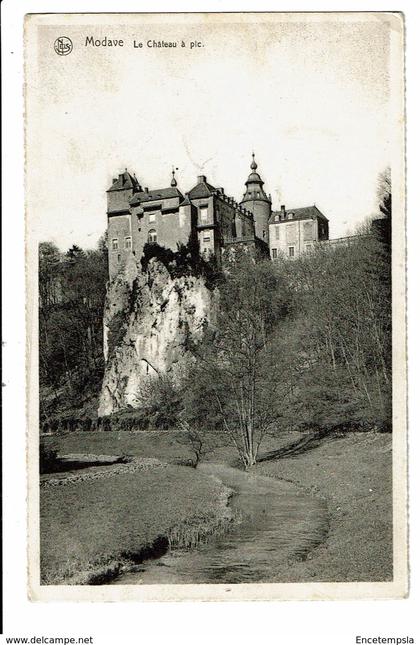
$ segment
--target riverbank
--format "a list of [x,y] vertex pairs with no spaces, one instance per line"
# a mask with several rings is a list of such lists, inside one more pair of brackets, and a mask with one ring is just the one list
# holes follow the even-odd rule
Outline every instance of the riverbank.
[[280,573],[274,576],[271,582],[322,582],[385,581],[392,580],[392,436],[387,434],[352,433],[343,437],[324,439],[319,445],[296,456],[260,463],[253,469],[256,474],[268,476],[296,484],[303,492],[308,492],[327,503],[329,519],[329,530],[324,542],[301,559],[295,559]]
[[220,583],[231,584],[268,582],[274,574],[284,571],[291,559],[306,554],[323,541],[328,526],[325,503],[309,495],[303,495],[293,484],[272,478],[260,476],[222,464],[204,463],[199,466],[200,472],[213,476],[236,493],[230,500],[232,509],[241,519],[240,523],[233,524],[228,531],[213,537],[197,549],[169,552],[158,560],[150,560],[117,578],[113,583],[117,585],[161,584],[197,584]]
[[[218,578],[221,569],[220,550],[215,561],[210,551],[218,544],[229,544],[229,558],[239,546],[239,572],[227,562],[219,581],[229,574],[234,580],[241,581],[244,558],[250,557],[246,575],[252,575],[249,581],[280,582],[317,582],[385,581],[392,579],[392,436],[383,434],[352,433],[342,437],[326,437],[309,442],[296,433],[287,433],[279,439],[272,438],[263,446],[262,454],[270,460],[261,462],[246,475],[235,468],[226,471],[226,466],[238,466],[235,451],[225,445],[206,457],[206,462],[196,470],[182,466],[192,457],[176,432],[137,433],[101,432],[44,437],[45,444],[58,447],[61,454],[88,455],[91,463],[95,454],[129,457],[130,463],[91,467],[81,470],[41,477],[41,567],[43,584],[104,584],[145,559],[162,556],[170,546],[195,547],[214,533],[221,537],[210,540],[209,547],[191,552],[192,567],[174,571],[172,558],[169,566],[154,568],[159,580],[169,576],[189,582],[188,576],[207,560],[213,564],[204,568],[209,579]],[[269,476],[296,491],[282,500],[275,495],[278,523],[259,476]],[[260,533],[271,519],[269,558],[276,552],[276,567],[264,564],[262,572],[252,572],[252,562],[264,562],[265,554]],[[241,501],[235,497],[232,506],[227,506],[231,488],[240,490],[253,510],[248,521]],[[232,508],[237,505],[246,521],[237,532],[231,525]],[[317,507],[307,506],[308,517],[298,515],[308,502],[297,498],[299,494],[316,502]],[[296,543],[296,549],[283,558],[281,551]],[[214,470],[217,463],[223,464],[223,479]],[[304,535],[310,535],[303,550],[298,544]],[[288,456],[272,458],[276,452],[286,452]],[[290,534],[293,539],[280,543]],[[222,536],[228,527],[230,536]]]
[[220,483],[187,467],[155,463],[153,468],[134,470],[127,465],[125,473],[122,468],[110,477],[83,477],[78,473],[79,478],[66,483],[64,478],[58,485],[43,485],[41,492],[41,578],[43,584],[104,584],[126,569],[148,558],[160,556],[171,546],[193,548],[208,536],[225,530],[232,520],[232,515],[228,502],[231,491]]

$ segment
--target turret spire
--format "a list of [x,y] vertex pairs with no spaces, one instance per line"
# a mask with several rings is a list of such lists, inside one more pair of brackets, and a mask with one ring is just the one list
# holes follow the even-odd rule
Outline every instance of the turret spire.
[[264,189],[264,182],[257,171],[258,166],[255,160],[255,153],[252,151],[252,161],[250,165],[251,171],[245,183],[246,189],[240,204],[253,213],[255,225],[256,236],[267,243],[268,238],[268,223],[271,213],[271,198],[268,197]]

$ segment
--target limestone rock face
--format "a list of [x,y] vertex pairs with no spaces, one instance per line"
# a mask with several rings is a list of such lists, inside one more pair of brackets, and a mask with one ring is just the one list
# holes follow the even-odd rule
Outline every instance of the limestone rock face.
[[104,348],[106,365],[99,406],[99,416],[111,414],[128,406],[141,407],[141,391],[150,379],[159,374],[180,374],[191,357],[186,348],[187,337],[195,339],[200,337],[205,326],[212,323],[217,307],[217,292],[207,288],[203,277],[185,276],[172,278],[164,265],[154,258],[150,261],[146,272],[140,271],[133,259],[108,287],[104,316]]

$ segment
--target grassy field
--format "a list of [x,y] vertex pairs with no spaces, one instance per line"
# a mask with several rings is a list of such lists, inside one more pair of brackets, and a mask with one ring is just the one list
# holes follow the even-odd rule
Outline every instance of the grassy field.
[[255,472],[291,481],[307,491],[327,501],[330,518],[330,527],[326,542],[312,552],[305,561],[292,563],[279,581],[301,582],[306,581],[379,581],[392,579],[392,435],[363,433],[323,441],[318,447],[294,457],[258,464]]
[[83,584],[103,581],[119,572],[124,566],[143,559],[147,555],[164,550],[169,542],[184,546],[194,545],[203,535],[217,531],[230,519],[227,504],[229,491],[217,482],[198,473],[193,469],[180,466],[167,466],[95,481],[87,481],[41,490],[41,571],[43,584]]
[[[155,457],[171,465],[125,475],[48,489],[41,491],[42,574],[45,583],[85,583],[117,572],[123,567],[155,551],[172,539],[174,543],[192,545],[207,533],[221,529],[226,519],[226,489],[201,473],[178,464],[191,457],[188,447],[181,444],[176,432],[86,432],[43,438],[47,445],[56,447],[61,455],[75,453]],[[331,581],[376,581],[392,579],[392,524],[391,435],[367,433],[352,433],[344,437],[327,438],[303,448],[294,455],[262,462],[253,469],[256,474],[266,475],[292,482],[302,490],[327,501],[329,515],[329,531],[326,541],[314,550],[302,561],[289,563],[278,582]],[[224,446],[205,458],[218,463],[237,465],[237,456],[232,448]],[[301,435],[289,433],[277,439],[270,438],[262,447],[263,454],[292,443]]]
[[42,437],[42,441],[48,446],[56,448],[61,455],[74,453],[99,454],[121,456],[130,456],[153,457],[170,462],[187,459],[190,455],[187,447],[177,440],[177,432],[140,432],[108,431],[96,432],[78,432],[60,435],[46,436]]
[[[180,440],[182,435],[175,431],[143,431],[139,432],[121,431],[103,431],[101,432],[78,432],[60,435],[43,436],[41,440],[46,446],[56,448],[60,455],[79,453],[98,455],[154,457],[175,464],[192,458],[193,454],[187,445]],[[205,455],[203,459],[215,462],[226,463],[233,466],[239,465],[238,456],[234,447],[227,445],[224,436],[215,438],[215,443],[224,445]],[[303,435],[296,432],[284,433],[277,438],[267,437],[262,443],[261,452],[273,449],[289,443]]]

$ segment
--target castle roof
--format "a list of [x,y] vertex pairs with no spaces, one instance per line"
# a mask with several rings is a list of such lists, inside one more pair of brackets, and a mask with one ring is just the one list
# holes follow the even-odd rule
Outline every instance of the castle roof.
[[256,171],[258,167],[258,166],[255,160],[255,154],[253,151],[252,156],[252,161],[250,165],[251,172],[248,177],[247,181],[245,183],[246,185],[256,183],[261,185],[261,187],[264,183],[261,178],[259,174]]
[[267,196],[263,187],[264,183],[257,171],[258,166],[255,160],[255,154],[252,152],[252,161],[250,165],[251,172],[248,177],[245,183],[246,189],[242,199],[241,204],[251,201],[253,202],[258,201],[263,201],[271,203],[271,196]]
[[247,181],[244,183],[247,185],[251,183],[257,183],[262,184],[264,183],[261,178],[259,174],[256,172],[252,172],[248,177]]
[[[304,207],[293,209],[288,209],[284,211],[286,215],[286,219],[279,219],[279,221],[275,221],[275,216],[282,216],[282,211],[273,211],[269,220],[269,224],[276,223],[276,224],[286,222],[294,221],[299,220],[314,219],[318,218],[328,222],[328,218],[314,205],[312,206]],[[289,220],[287,217],[287,215],[293,215]]]
[[158,201],[160,200],[178,197],[183,199],[183,196],[176,186],[171,186],[171,187],[153,190],[154,191],[144,191],[136,193],[132,197],[129,201],[130,205],[137,205],[141,203],[152,201]]
[[136,177],[131,175],[126,168],[125,172],[118,175],[118,178],[114,178],[111,186],[107,192],[112,192],[114,191],[131,189],[138,190],[142,190]]
[[208,183],[205,176],[199,176],[198,179],[198,183],[189,191],[189,195],[190,199],[196,199],[203,198],[207,197],[216,192],[216,188]]

